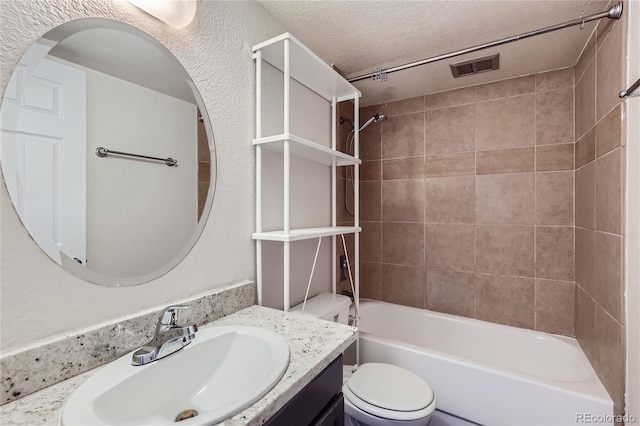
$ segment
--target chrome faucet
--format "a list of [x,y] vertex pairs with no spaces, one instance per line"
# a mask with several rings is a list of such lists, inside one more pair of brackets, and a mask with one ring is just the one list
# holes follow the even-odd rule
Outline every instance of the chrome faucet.
[[167,356],[181,349],[190,343],[194,338],[197,330],[197,325],[178,325],[178,311],[188,309],[188,305],[177,305],[167,307],[162,313],[156,325],[155,333],[153,339],[139,349],[133,354],[131,364],[137,366],[147,364]]

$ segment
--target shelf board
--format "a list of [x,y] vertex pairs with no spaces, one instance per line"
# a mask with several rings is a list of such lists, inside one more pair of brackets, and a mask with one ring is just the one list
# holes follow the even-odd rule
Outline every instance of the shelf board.
[[253,140],[253,145],[262,147],[267,150],[280,153],[284,153],[284,143],[286,140],[290,141],[290,152],[292,156],[305,160],[330,166],[335,160],[336,166],[341,166],[361,164],[361,160],[341,152],[300,137],[290,134],[280,134],[272,136],[266,137]]
[[288,242],[295,241],[345,234],[350,234],[363,231],[361,227],[345,226],[341,226],[337,227],[306,228],[298,229],[292,229],[287,235],[283,230],[254,233],[252,235],[253,240],[262,240]]
[[361,92],[340,75],[329,65],[289,33],[285,33],[271,39],[253,46],[253,53],[260,51],[264,60],[284,73],[284,39],[290,39],[290,76],[324,98],[330,101],[332,97],[339,98],[361,96]]

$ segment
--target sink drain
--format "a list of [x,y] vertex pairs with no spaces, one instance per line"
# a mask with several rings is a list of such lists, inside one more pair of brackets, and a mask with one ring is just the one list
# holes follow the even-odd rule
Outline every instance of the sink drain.
[[188,409],[183,411],[176,416],[175,421],[175,422],[179,422],[187,419],[192,418],[198,415],[197,411],[192,409]]

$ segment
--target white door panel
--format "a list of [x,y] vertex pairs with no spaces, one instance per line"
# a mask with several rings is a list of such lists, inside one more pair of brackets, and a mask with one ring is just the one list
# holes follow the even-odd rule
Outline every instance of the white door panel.
[[32,57],[25,56],[10,80],[0,114],[1,120],[1,146],[3,171],[9,192],[23,223],[31,235],[47,254],[60,264],[60,250],[68,256],[86,262],[86,79],[84,71],[47,59],[42,59],[49,48],[44,45],[34,52],[29,51]]

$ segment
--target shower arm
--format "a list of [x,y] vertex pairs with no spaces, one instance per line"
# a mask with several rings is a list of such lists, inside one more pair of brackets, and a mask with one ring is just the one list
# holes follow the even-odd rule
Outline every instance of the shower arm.
[[[555,31],[573,26],[580,25],[582,30],[585,23],[604,18],[614,19],[618,20],[622,16],[623,6],[621,1],[608,10],[600,13],[576,19],[563,23],[528,32],[514,36],[463,49],[437,56],[385,69],[384,72],[387,74],[443,60],[489,48],[506,44],[527,38]],[[377,71],[346,79],[351,83],[373,78],[381,74]]]

